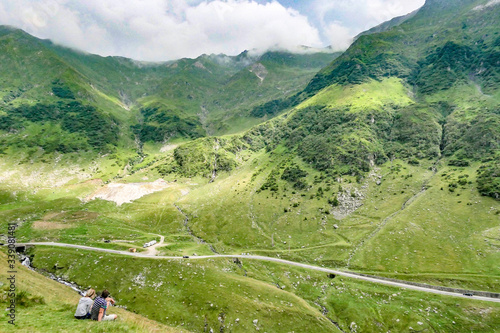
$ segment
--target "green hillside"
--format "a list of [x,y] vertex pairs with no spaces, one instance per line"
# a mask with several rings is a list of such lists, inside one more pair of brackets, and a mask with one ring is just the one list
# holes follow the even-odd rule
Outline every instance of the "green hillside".
[[[2,146],[19,148],[19,137],[30,136],[32,148],[39,147],[47,153],[55,152],[66,153],[78,150],[105,152],[112,151],[116,148],[127,155],[135,153],[134,140],[141,145],[146,142],[164,142],[197,138],[209,134],[243,130],[261,121],[251,115],[248,109],[251,105],[261,103],[278,96],[287,96],[301,89],[316,72],[334,58],[337,54],[325,53],[297,55],[281,52],[269,52],[262,55],[249,55],[245,53],[236,57],[220,55],[203,55],[196,59],[185,59],[164,63],[143,63],[119,57],[103,57],[87,54],[56,45],[47,40],[39,40],[20,30],[3,26],[1,30],[0,40],[2,67],[0,91],[2,123],[2,132],[18,134],[9,136]],[[75,121],[88,124],[96,129],[96,133],[90,133],[58,123],[60,113],[64,118],[68,112],[75,117]],[[34,107],[33,112],[38,113],[38,109],[51,109],[53,116],[33,118],[27,115],[27,107]],[[55,141],[54,148],[49,147],[45,140],[27,133],[45,131],[50,127],[49,141]],[[80,104],[85,108],[92,107],[95,114],[92,119],[84,118],[79,110],[72,110]],[[101,138],[95,138],[97,132],[115,137],[104,140],[111,146],[104,149]],[[256,67],[263,72],[260,80],[255,72]],[[63,142],[56,137],[68,137]],[[106,134],[103,128],[111,130]]]
[[[121,318],[116,322],[105,322],[99,323],[88,320],[77,320],[73,318],[80,296],[72,289],[32,271],[19,264],[16,268],[16,289],[16,313],[15,326],[7,322],[12,319],[4,314],[0,323],[0,329],[5,332],[86,332],[90,331],[123,332],[186,332],[186,329],[178,329],[164,325],[144,317],[116,307],[107,312],[116,314]],[[9,269],[7,263],[7,256],[2,253],[0,262],[2,282],[0,284],[0,304],[7,309],[10,299],[8,294],[9,286],[6,282],[9,277],[7,273]]]
[[[421,10],[362,34],[343,55],[319,53],[297,55],[274,50],[258,56],[247,51],[235,57],[207,55],[160,64],[143,64],[120,58],[105,58],[78,53],[3,27],[1,31],[2,59],[13,69],[2,78],[0,186],[0,220],[20,223],[16,233],[19,242],[59,242],[167,255],[187,256],[249,253],[421,283],[498,293],[500,289],[500,114],[499,31],[500,3],[486,0],[428,0]],[[383,332],[392,331],[495,332],[500,323],[498,303],[413,292],[272,263],[221,258],[186,261],[127,257],[66,248],[38,246],[28,251],[34,267],[84,286],[109,287],[121,303],[157,322],[194,331],[246,331]],[[97,265],[107,268],[113,279],[87,268]],[[20,70],[30,64],[34,79],[24,80]],[[155,238],[161,245],[147,250],[141,245]]]

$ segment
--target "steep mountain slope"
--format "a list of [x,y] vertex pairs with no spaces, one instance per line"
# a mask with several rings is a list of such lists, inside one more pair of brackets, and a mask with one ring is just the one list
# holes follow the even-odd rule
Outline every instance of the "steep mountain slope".
[[[85,150],[107,153],[125,149],[128,155],[135,153],[129,149],[134,146],[134,133],[139,143],[147,141],[161,142],[176,139],[182,140],[200,137],[216,132],[238,131],[261,121],[252,118],[247,109],[250,105],[296,91],[312,77],[316,71],[334,58],[334,54],[295,55],[276,52],[252,56],[245,54],[235,57],[204,55],[196,59],[186,59],[162,64],[142,63],[119,57],[103,57],[86,54],[56,45],[49,41],[35,38],[17,29],[2,26],[0,33],[2,56],[2,82],[0,86],[0,97],[2,101],[2,130],[9,134],[2,142],[2,147],[27,148],[29,157],[35,153],[28,148],[41,147],[45,153],[66,153]],[[236,114],[250,120],[249,125],[240,120],[237,128],[223,122],[225,118],[234,118]],[[29,147],[18,138],[26,136],[30,137]],[[94,113],[91,118],[84,116],[82,112]],[[91,131],[82,130],[87,125],[95,130]],[[45,139],[35,133],[44,132]],[[70,122],[82,125],[68,126]],[[41,113],[45,116],[32,116]]]
[[[435,92],[424,88],[433,83],[431,78],[415,82],[415,77],[425,74],[424,67],[438,61],[454,61],[458,67],[450,68],[451,75],[455,74],[450,81],[445,83],[450,86],[459,78],[459,74],[474,74],[482,80],[484,87],[488,86],[487,79],[498,80],[495,63],[487,62],[496,58],[496,47],[498,35],[496,30],[498,9],[495,2],[469,0],[448,2],[436,0],[428,2],[409,20],[383,33],[363,36],[357,40],[351,48],[338,59],[321,71],[304,91],[311,93],[333,83],[358,83],[370,78],[379,79],[389,76],[394,76],[407,79],[424,93]],[[492,72],[486,73],[480,69],[483,62]],[[457,49],[448,49],[452,45],[457,45]],[[437,76],[445,74],[441,71]],[[448,58],[442,58],[447,53]]]
[[[213,180],[215,175],[221,174],[221,179],[184,197],[179,203],[191,218],[193,232],[224,251],[255,246],[269,254],[277,252],[284,256],[385,271],[421,273],[440,268],[441,258],[455,258],[447,268],[457,274],[480,271],[497,281],[498,269],[493,263],[498,259],[498,201],[500,194],[498,168],[500,142],[498,62],[487,60],[498,57],[497,37],[499,4],[486,1],[466,1],[455,3],[429,1],[419,12],[399,26],[382,33],[363,36],[345,53],[317,75],[303,92],[295,96],[295,103],[310,95],[290,111],[239,136],[196,141],[179,147],[157,167],[161,175],[193,177],[197,175]],[[293,103],[289,98],[265,105],[261,109],[274,114],[282,102]],[[415,240],[389,236],[394,232],[412,234]],[[292,238],[295,252],[286,252]],[[450,237],[456,245],[443,247]],[[428,257],[421,253],[435,249]],[[391,261],[392,252],[398,259]]]
[[[184,112],[200,123],[203,130],[203,135],[221,134],[241,131],[263,121],[261,114],[254,114],[249,111],[252,107],[263,103],[278,96],[288,96],[299,90],[315,74],[317,70],[337,56],[337,54],[321,53],[299,55],[276,51],[271,51],[261,55],[253,55],[245,52],[236,57],[229,57],[221,55],[202,56],[196,59],[185,59],[169,65],[173,75],[165,76],[163,80],[156,86],[150,95],[138,100],[145,107],[157,108],[156,114],[165,114],[174,115],[178,112]],[[160,127],[157,131],[144,127],[143,132],[160,134],[154,141],[161,141],[158,137],[169,135],[169,131]],[[147,119],[146,113],[141,111]],[[149,122],[154,127],[156,124]],[[146,127],[148,122],[145,118]]]
[[[433,158],[445,156],[453,160],[453,164],[468,164],[467,160],[497,160],[500,146],[498,103],[500,76],[498,36],[498,16],[500,8],[496,2],[476,1],[446,2],[429,0],[420,11],[400,25],[381,33],[361,36],[345,53],[317,74],[303,92],[289,99],[266,104],[266,109],[273,113],[303,101],[284,123],[284,137],[290,136],[294,142],[287,141],[290,146],[299,141],[298,153],[321,170],[338,165],[351,168],[347,173],[361,169],[367,171],[367,165],[393,158]],[[323,115],[311,119],[312,110]],[[326,154],[316,154],[319,149]],[[328,142],[337,143],[326,147]],[[328,117],[338,123],[332,124]]]
[[117,147],[130,147],[133,142],[128,136],[118,136],[119,132],[126,128],[122,124],[129,119],[130,115],[119,100],[102,92],[85,76],[69,64],[41,41],[28,35],[20,30],[3,27],[0,40],[2,62],[1,107],[2,151],[10,155],[25,153],[29,156],[36,156],[40,150],[47,154],[56,153],[67,153],[79,151],[98,151],[107,152],[112,151]]

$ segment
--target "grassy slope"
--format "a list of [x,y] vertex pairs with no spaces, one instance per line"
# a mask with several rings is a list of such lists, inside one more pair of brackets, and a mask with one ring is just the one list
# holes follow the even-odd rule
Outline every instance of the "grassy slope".
[[[16,316],[15,327],[8,323],[5,314],[0,322],[0,330],[7,332],[84,332],[92,331],[99,332],[188,332],[184,329],[176,329],[145,318],[141,316],[119,308],[112,308],[107,312],[119,315],[119,319],[115,322],[109,322],[99,323],[88,320],[83,321],[74,319],[73,315],[80,297],[77,293],[68,287],[40,275],[18,264],[16,268],[16,293],[21,296],[17,298]],[[3,251],[0,255],[0,275],[2,279],[0,286],[2,295],[0,301],[4,308],[10,300],[5,292],[7,286],[5,282],[8,276],[7,258]]]
[[[438,331],[461,330],[484,332],[494,330],[500,315],[500,307],[495,304],[487,304],[468,299],[457,299],[425,294],[359,282],[343,278],[331,279],[325,274],[274,264],[243,260],[240,266],[227,259],[181,262],[174,260],[146,260],[102,255],[83,251],[43,248],[37,248],[34,253],[37,266],[52,271],[55,264],[60,268],[58,274],[81,284],[109,288],[121,304],[126,304],[130,310],[146,314],[151,319],[196,331],[224,329],[235,332],[245,332],[257,328],[270,332],[280,332],[292,330],[305,330],[317,332],[334,332],[339,330],[327,318],[333,320],[346,332],[353,324],[361,331],[384,332],[388,330],[405,331],[416,329],[433,329]],[[116,274],[111,279],[84,268],[88,265],[99,265]]]
[[[6,115],[8,109],[25,105],[45,104],[53,107],[56,103],[73,101],[53,94],[56,81],[80,103],[95,107],[100,115],[114,117],[119,129],[116,152],[109,159],[117,159],[122,167],[144,157],[141,142],[134,141],[134,133],[129,126],[143,127],[146,132],[159,128],[157,135],[150,136],[142,134],[138,136],[142,141],[156,140],[151,150],[151,141],[145,145],[146,154],[153,154],[164,140],[175,142],[215,133],[239,132],[263,121],[250,116],[250,108],[276,97],[287,96],[301,89],[316,72],[338,54],[319,53],[310,55],[296,55],[280,52],[270,52],[260,56],[249,56],[245,54],[235,57],[204,55],[194,59],[182,59],[174,62],[157,64],[136,62],[129,59],[91,55],[56,45],[49,41],[35,38],[20,30],[2,26],[0,36],[1,59],[3,64],[0,86],[0,116]],[[5,128],[1,151],[8,157],[24,152],[30,161],[77,158],[74,153],[61,156],[39,149],[47,140],[57,141],[70,146],[76,138],[85,141],[85,134],[74,137],[66,130],[60,131],[52,120],[47,122],[24,122],[13,127]],[[268,74],[262,83],[250,70],[253,64],[258,63],[263,65]],[[160,108],[156,116],[146,120],[141,108]],[[35,143],[28,148],[18,144],[26,135]],[[57,136],[67,138],[57,140]]]
[[[459,179],[459,171],[446,179],[439,176],[447,171],[446,160],[437,166],[437,176],[427,169],[435,162],[423,160],[421,166],[411,166],[402,161],[387,163],[375,174],[383,176],[382,186],[375,185],[376,177],[367,177],[358,185],[353,177],[344,177],[341,184],[336,177],[319,172],[297,159],[290,160],[290,151],[283,147],[279,147],[270,154],[242,151],[234,156],[241,163],[231,174],[221,173],[214,183],[208,184],[202,179],[195,180],[199,185],[189,185],[189,179],[177,184],[173,189],[148,196],[133,203],[114,209],[114,204],[98,201],[82,205],[62,198],[77,190],[88,194],[95,186],[85,189],[80,185],[64,188],[52,195],[53,190],[42,190],[38,195],[53,201],[46,205],[57,212],[56,205],[62,204],[62,210],[95,212],[97,217],[78,219],[72,228],[51,231],[43,230],[29,231],[27,224],[24,233],[29,239],[38,240],[45,238],[92,244],[99,244],[106,234],[99,231],[100,223],[107,223],[115,239],[129,236],[127,229],[119,230],[118,226],[125,224],[129,229],[146,228],[153,234],[159,233],[176,242],[165,249],[165,253],[207,253],[207,247],[195,245],[193,238],[188,235],[183,223],[184,217],[172,206],[175,201],[189,217],[189,224],[195,235],[210,242],[221,252],[253,252],[284,256],[292,259],[338,265],[390,273],[403,272],[416,275],[428,272],[434,264],[439,272],[453,272],[457,274],[482,273],[490,278],[477,278],[477,288],[493,288],[499,283],[495,276],[498,272],[493,263],[496,259],[495,242],[483,242],[479,235],[486,233],[495,240],[494,226],[499,216],[488,207],[499,207],[493,199],[479,197],[475,185],[475,171],[479,165],[463,168],[462,174],[469,174],[469,184],[450,193],[448,186]],[[314,103],[336,100],[339,104],[351,105],[352,110],[362,110],[371,102],[374,108],[383,108],[384,104],[405,105],[411,102],[399,80],[383,81],[382,86],[374,83],[349,88],[331,87],[314,99]],[[340,187],[345,192],[358,188],[364,198],[362,207],[350,216],[340,220],[334,216],[335,209],[327,200],[339,195]],[[309,173],[305,180],[311,187],[305,190],[296,190],[286,181],[279,179],[279,175],[292,160]],[[258,191],[273,171],[278,173],[279,192]],[[145,176],[152,180],[158,177],[154,169],[147,168],[124,180],[139,181]],[[32,197],[33,216],[30,221],[46,219],[39,205],[40,197]],[[458,240],[458,244],[443,253],[437,246],[450,236]],[[409,229],[413,233],[410,245],[401,237],[393,238],[392,233]],[[462,230],[454,226],[451,221],[461,224],[465,217],[472,220],[473,229]],[[419,192],[427,182],[430,188],[399,212],[404,203]],[[421,253],[422,249],[436,249],[425,261]],[[7,211],[14,216],[21,216],[29,209],[25,206],[20,214],[10,207]],[[436,228],[443,231],[441,236],[428,237],[428,233]],[[439,258],[446,258],[450,264],[444,270]],[[479,258],[470,250],[471,246],[481,252]],[[397,251],[399,260],[392,260],[390,253]],[[135,242],[137,246],[144,239],[152,235],[144,235]],[[442,209],[433,208],[432,202],[439,202]],[[172,180],[181,176],[174,173],[166,178]],[[189,194],[182,196],[181,189],[190,190]],[[424,209],[431,209],[430,214],[422,215]],[[461,105],[473,102],[467,99]],[[336,97],[322,99],[324,95]],[[323,194],[317,194],[321,186]]]
[[[375,178],[369,181],[368,194],[363,207],[350,216],[339,221],[330,214],[320,214],[318,208],[329,208],[327,200],[341,186],[345,189],[361,186],[347,176],[340,185],[333,179],[320,180],[310,191],[293,194],[285,181],[278,181],[282,190],[275,194],[268,191],[254,193],[283,157],[278,150],[271,161],[265,153],[257,154],[230,176],[220,175],[216,182],[206,186],[203,179],[181,181],[174,189],[153,194],[117,209],[113,203],[97,201],[83,205],[71,198],[76,193],[90,193],[95,185],[72,185],[58,189],[40,190],[40,198],[24,191],[3,198],[2,219],[29,218],[17,233],[20,240],[54,240],[104,246],[102,238],[131,240],[135,243],[110,244],[115,248],[138,246],[158,233],[166,235],[167,245],[162,252],[169,254],[210,254],[210,250],[190,237],[183,227],[183,218],[172,205],[175,201],[190,218],[189,225],[195,234],[214,243],[216,250],[226,252],[251,252],[338,267],[345,266],[350,253],[359,241],[367,237],[385,218],[398,211],[405,201],[420,191],[422,184],[428,181],[431,187],[401,213],[396,215],[360,249],[350,263],[351,267],[381,274],[399,272],[398,278],[488,290],[497,290],[499,283],[495,266],[497,255],[494,250],[497,241],[494,227],[498,206],[493,199],[478,197],[471,183],[453,193],[448,192],[446,176],[441,178],[442,173],[453,174],[452,179],[463,173],[474,175],[473,168],[461,168],[453,173],[444,165],[435,176],[426,166],[411,166],[399,160],[381,167],[382,185],[375,185]],[[393,301],[396,290],[351,282],[336,285],[324,294],[316,287],[297,279],[293,293],[307,301],[309,306],[317,307],[316,295],[321,296],[321,304],[330,311],[328,316],[339,323],[345,330],[353,320],[360,327],[372,330],[415,328],[418,321],[437,327],[441,325],[451,330],[452,320],[461,328],[470,327],[478,331],[489,331],[498,319],[490,306],[463,304],[458,313],[453,310],[456,301],[404,292],[405,296]],[[241,276],[244,272],[228,262],[210,265],[209,282],[189,278],[175,289],[156,290],[153,283],[161,279],[177,283],[178,276],[170,275],[160,277],[156,272],[159,262],[149,261],[143,265],[131,259],[118,260],[104,256],[109,269],[128,270],[112,284],[113,290],[125,290],[129,287],[140,288],[132,280],[142,271],[146,276],[146,287],[138,289],[147,296],[175,294],[167,304],[162,301],[155,307],[168,309],[165,317],[120,291],[115,295],[131,308],[174,326],[187,321],[182,302],[188,300],[195,305],[209,300],[192,299],[191,290],[209,290],[209,285],[241,283],[239,278],[226,278],[222,272],[229,267]],[[55,272],[84,286],[105,287],[106,282],[81,270],[88,266],[70,250],[40,248],[35,251],[35,265],[53,270],[54,260],[72,269]],[[454,207],[463,207],[467,213],[466,201],[479,200],[472,208],[480,214],[471,215],[476,229],[451,228],[456,224],[437,222],[442,233],[436,233],[434,225],[427,222],[432,212],[418,219],[411,212],[424,201],[437,202],[438,197],[449,208],[445,212],[458,219],[464,211]],[[234,294],[219,291],[215,297],[221,298],[224,306],[233,310],[225,312],[226,324],[242,317],[240,313],[252,313],[266,329],[272,323],[263,310],[268,305],[246,308],[244,299],[234,303]],[[271,269],[279,280],[258,264],[249,275],[254,281],[245,280],[249,300],[258,299],[257,295],[273,295],[268,286],[263,290],[252,286],[257,281],[293,285],[280,268]],[[201,306],[188,309],[195,319],[187,329],[199,330],[204,324],[203,315],[209,312]],[[67,229],[40,230],[32,227],[35,220],[72,225]],[[450,235],[460,243],[443,253],[434,245]],[[404,250],[407,243],[399,232],[414,232],[416,253]],[[429,303],[440,314],[425,321],[411,309],[420,308],[427,313]],[[482,237],[472,243],[462,235],[485,233],[490,242],[483,244]],[[143,176],[154,177],[154,171],[145,169],[130,177],[129,181],[139,181]],[[463,260],[474,253],[466,247],[471,245],[483,252],[473,261]],[[316,190],[321,186],[325,189],[328,181],[332,189],[318,199]],[[444,269],[428,270],[436,261],[451,263]],[[186,264],[171,263],[168,272],[187,269]],[[285,314],[279,323],[293,326],[300,325]],[[314,177],[321,174],[303,165],[309,173],[308,182],[314,183]],[[294,317],[302,323],[316,319],[296,313]],[[85,260],[103,260],[102,254],[89,254]],[[221,324],[215,315],[207,320],[214,327]],[[302,301],[295,298],[289,301],[295,309]],[[352,303],[352,297],[364,297],[363,303]],[[456,261],[442,261],[451,253],[455,255]],[[188,195],[181,197],[180,189],[192,189]],[[180,309],[171,316],[172,301]],[[424,250],[437,249],[431,255],[420,255]],[[416,225],[429,231],[420,234]],[[410,310],[401,317],[401,307]],[[244,327],[253,327],[252,318]],[[274,232],[274,248],[269,235]],[[310,311],[300,305],[300,313]],[[300,272],[303,277],[315,274]],[[258,175],[252,180],[253,173],[259,170]],[[483,316],[484,321],[472,318]],[[285,214],[284,207],[292,211]],[[488,211],[491,205],[497,209]],[[403,218],[408,213],[412,218]],[[301,204],[293,208],[294,202]]]
[[[34,253],[37,267],[48,269],[54,265],[69,267],[58,273],[81,285],[89,283],[97,288],[105,287],[113,291],[117,301],[127,305],[129,309],[145,314],[148,318],[175,326],[182,326],[190,330],[202,331],[204,326],[217,330],[222,326],[232,331],[239,332],[248,331],[254,327],[253,320],[258,319],[258,326],[269,331],[275,331],[295,329],[304,330],[308,328],[317,332],[335,332],[335,328],[317,309],[291,292],[279,289],[272,285],[244,275],[243,270],[229,260],[211,260],[190,263],[173,260],[135,259],[102,255],[91,253],[39,248]],[[98,264],[105,269],[113,276],[104,276],[97,270],[88,271],[85,266]]]
[[[184,179],[178,174],[167,175],[168,180],[179,179],[174,188],[147,196],[133,203],[119,207],[100,200],[82,204],[74,198],[89,193],[99,185],[77,184],[56,188],[39,189],[37,193],[19,191],[14,196],[6,194],[1,214],[4,220],[27,219],[17,234],[20,240],[54,240],[126,249],[131,243],[102,244],[102,239],[133,240],[132,246],[138,246],[158,233],[166,236],[167,245],[161,252],[169,254],[209,254],[211,250],[188,234],[183,224],[184,217],[172,204],[177,204],[189,218],[189,225],[194,234],[212,243],[219,252],[231,253],[250,252],[338,267],[346,267],[418,281],[488,290],[498,290],[498,232],[498,203],[491,198],[479,197],[474,182],[476,165],[465,168],[446,167],[446,160],[436,166],[438,170],[436,175],[428,169],[436,162],[422,160],[420,166],[408,165],[405,161],[395,160],[382,165],[374,174],[383,176],[381,185],[376,185],[378,176],[370,176],[357,185],[355,177],[344,176],[340,184],[336,178],[317,171],[297,158],[291,161],[287,148],[279,146],[270,153],[243,151],[234,155],[240,166],[231,173],[220,173],[214,183],[207,184],[207,178]],[[340,284],[334,292],[324,294],[321,304],[329,310],[330,317],[346,329],[352,321],[369,330],[416,327],[418,321],[428,325],[448,327],[453,320],[461,328],[470,327],[478,331],[491,331],[498,319],[490,306],[463,305],[466,312],[457,313],[451,304],[429,296],[423,298],[410,293],[399,301],[380,308],[396,291],[380,287],[349,285],[348,289]],[[173,298],[179,309],[173,317],[153,311],[141,301],[134,301],[123,294],[123,301],[155,319],[174,325],[187,321],[182,311],[185,299],[194,304],[203,304],[207,299],[193,301],[191,291],[207,288],[199,281],[189,279]],[[80,271],[87,266],[70,251],[38,249],[58,256],[35,255],[35,264],[52,269],[54,260],[74,262],[65,276],[83,285],[103,286],[94,275],[85,276]],[[280,172],[293,161],[309,173],[305,181],[312,186],[307,190],[297,190],[278,176],[278,192],[258,191],[274,170]],[[341,220],[328,213],[336,211],[327,201],[341,192],[350,194],[356,188],[364,194],[363,207]],[[268,305],[252,307],[240,299],[235,304],[233,293],[219,293],[225,308],[236,307],[226,322],[234,322],[244,312],[250,311],[266,327],[272,325],[267,313],[257,310]],[[315,302],[313,289],[306,288],[295,295],[308,301],[307,307],[298,297],[289,302],[296,308],[300,303],[300,313],[309,313]],[[284,315],[278,322],[293,326],[314,322],[317,315]],[[138,274],[137,265],[124,264],[129,270],[126,280],[114,282],[113,288],[120,291],[134,285],[131,281]],[[435,317],[423,322],[412,309],[418,307],[425,311],[429,302],[445,319]],[[130,182],[139,181],[146,175],[150,180],[159,177],[153,165],[123,179]],[[198,330],[204,325],[205,307],[196,307],[190,310],[196,320],[190,323],[189,329]],[[216,281],[224,285],[228,282],[221,272],[227,266],[216,264],[210,272],[210,286]],[[71,228],[45,230],[32,227],[39,220],[57,224],[69,224]],[[387,81],[388,88],[403,92],[394,95],[397,103],[409,103],[398,81]],[[468,174],[471,182],[450,193],[448,187],[462,174]],[[368,83],[360,103],[382,95],[376,85],[372,92]],[[249,299],[265,292],[252,285],[259,282],[247,280]],[[257,281],[274,281],[259,268],[250,276]],[[345,103],[349,104],[349,96],[359,96],[359,89],[343,89]],[[143,271],[151,275],[148,281],[157,281],[159,277],[147,267],[158,264],[151,261]],[[400,211],[405,202],[420,192],[424,183],[429,188]],[[153,297],[157,294],[151,282],[143,291]],[[217,314],[207,319],[213,327],[220,324]],[[356,306],[352,305],[352,297],[369,298]],[[122,269],[122,264],[116,265],[111,257],[109,268]],[[460,226],[465,217],[469,219],[467,229]],[[161,300],[157,307],[167,309],[168,305]],[[400,319],[401,305],[408,313]],[[173,281],[176,277],[168,274],[165,281]],[[267,294],[272,294],[268,286],[261,285]],[[478,319],[484,309],[484,322]],[[391,101],[376,102],[377,107]],[[253,327],[249,319],[244,328]],[[162,295],[174,292],[165,288]],[[182,189],[191,191],[183,196]],[[398,318],[402,324],[392,324]],[[277,303],[268,306],[274,309]],[[374,312],[378,320],[373,321]]]
[[382,109],[389,105],[393,105],[401,107],[407,106],[414,103],[411,97],[411,93],[409,88],[404,86],[403,82],[396,78],[389,78],[381,81],[372,80],[363,84],[355,85],[343,86],[335,84],[328,87],[319,92],[313,97],[300,104],[297,108],[299,109],[311,106],[320,105],[330,107],[336,107],[349,106],[352,110],[375,109]]

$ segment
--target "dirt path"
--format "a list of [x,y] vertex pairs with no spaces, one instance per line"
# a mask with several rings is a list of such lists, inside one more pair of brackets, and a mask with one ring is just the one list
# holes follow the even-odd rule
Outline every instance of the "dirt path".
[[141,252],[144,254],[152,256],[156,256],[158,252],[156,247],[160,247],[164,245],[164,241],[165,237],[161,235],[157,235],[160,236],[160,241],[153,245],[149,247],[147,247],[145,252]]

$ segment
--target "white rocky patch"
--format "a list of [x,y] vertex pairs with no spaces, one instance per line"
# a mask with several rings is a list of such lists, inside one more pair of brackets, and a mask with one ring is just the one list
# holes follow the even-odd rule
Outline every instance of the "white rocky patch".
[[175,149],[178,145],[174,144],[166,144],[161,147],[160,152],[162,152],[162,153],[170,151]]
[[97,198],[114,202],[119,206],[125,203],[129,203],[146,195],[163,190],[171,186],[171,185],[162,179],[159,179],[153,182],[141,183],[131,183],[127,184],[123,183],[111,183],[104,186],[85,198],[83,201],[86,202],[93,200]]
[[142,287],[146,286],[145,285],[146,278],[145,277],[142,273],[139,273],[138,275],[133,278],[133,283]]
[[265,66],[260,63],[255,63],[257,64],[252,65],[252,67],[248,70],[257,76],[257,78],[259,78],[261,82],[262,83],[266,77],[268,73],[268,72]]

